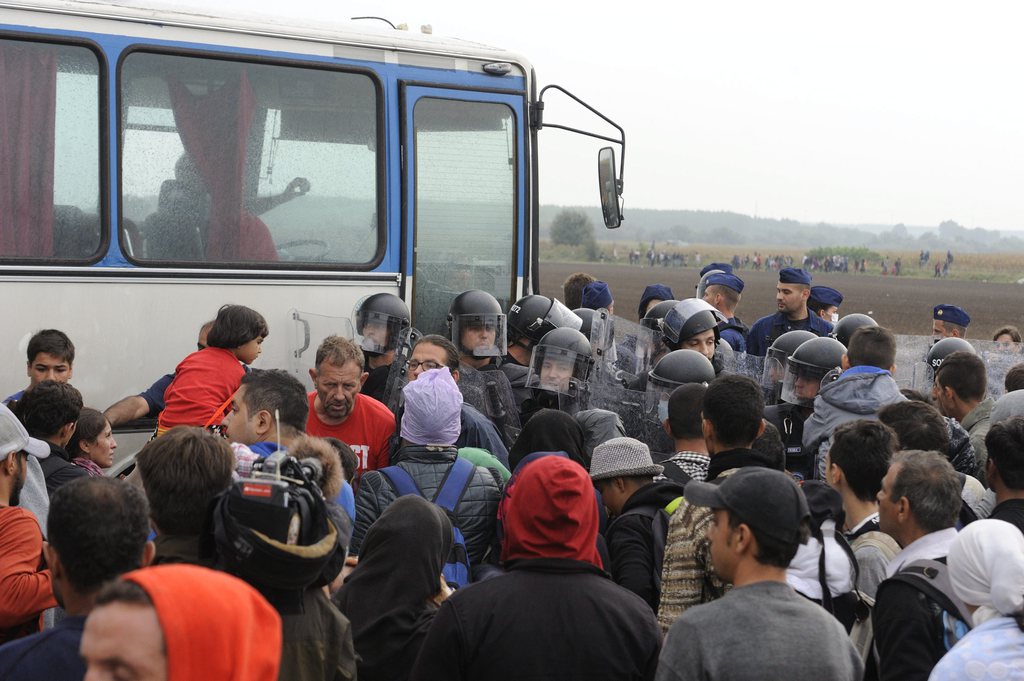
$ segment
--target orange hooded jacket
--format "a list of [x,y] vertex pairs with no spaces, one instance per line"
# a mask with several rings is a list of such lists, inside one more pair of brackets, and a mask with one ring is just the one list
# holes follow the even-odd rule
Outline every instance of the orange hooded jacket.
[[188,564],[170,564],[146,568],[125,574],[123,578],[139,585],[153,602],[163,633],[167,658],[167,681],[196,681],[202,679],[225,681],[277,681],[282,645],[281,619],[272,606],[253,588],[241,580],[227,574]]

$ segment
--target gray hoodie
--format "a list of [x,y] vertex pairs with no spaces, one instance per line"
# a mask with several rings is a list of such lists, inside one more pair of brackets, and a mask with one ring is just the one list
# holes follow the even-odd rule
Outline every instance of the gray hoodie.
[[840,376],[835,382],[825,385],[814,400],[814,413],[805,421],[803,435],[803,447],[805,452],[815,452],[815,467],[818,479],[824,479],[825,454],[830,450],[832,434],[841,424],[860,419],[877,419],[877,414],[884,406],[906,400],[889,372],[881,373],[857,373]]

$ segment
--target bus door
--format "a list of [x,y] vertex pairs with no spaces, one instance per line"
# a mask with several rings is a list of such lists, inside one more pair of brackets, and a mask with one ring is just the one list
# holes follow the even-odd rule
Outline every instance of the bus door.
[[505,310],[514,302],[523,270],[522,260],[525,219],[524,97],[520,94],[452,89],[406,84],[402,85],[403,194],[403,296],[411,305],[414,326],[423,332],[447,335],[446,316],[453,296],[470,288],[491,292]]

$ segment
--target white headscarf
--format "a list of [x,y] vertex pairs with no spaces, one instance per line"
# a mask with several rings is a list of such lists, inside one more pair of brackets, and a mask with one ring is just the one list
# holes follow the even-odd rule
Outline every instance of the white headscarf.
[[994,617],[1016,615],[1024,612],[1024,534],[1015,526],[1002,520],[986,519],[970,523],[959,532],[949,551],[947,562],[954,591],[967,605],[979,606],[973,616],[975,627]]

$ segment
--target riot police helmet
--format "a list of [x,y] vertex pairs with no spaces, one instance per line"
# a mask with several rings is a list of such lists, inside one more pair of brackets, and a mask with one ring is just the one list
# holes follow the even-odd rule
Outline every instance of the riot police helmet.
[[851,337],[856,330],[863,327],[871,327],[878,326],[877,322],[871,317],[865,314],[857,313],[853,313],[844,316],[837,321],[830,336],[841,342],[844,346],[848,346]]
[[955,337],[949,337],[940,340],[931,347],[927,355],[927,364],[933,371],[938,368],[941,363],[946,357],[954,352],[962,351],[977,354],[975,348],[967,341],[961,338]]
[[665,317],[680,301],[676,300],[666,300],[658,303],[650,308],[646,313],[641,321],[642,325],[655,331],[660,338],[661,331],[661,324]]
[[774,398],[769,400],[770,404],[775,404],[778,400],[789,357],[802,343],[817,337],[814,333],[804,330],[793,330],[780,335],[767,350],[766,354],[761,383],[763,388],[770,392],[774,392]]
[[822,387],[836,379],[842,371],[842,358],[846,353],[846,348],[838,340],[828,337],[816,337],[802,343],[789,358],[782,390],[782,401],[808,407],[813,406],[814,399]]
[[356,324],[357,342],[363,351],[371,355],[380,355],[395,349],[399,346],[404,332],[411,328],[411,317],[408,307],[402,299],[392,293],[378,293],[367,296],[357,303],[353,314]]
[[591,343],[579,330],[564,327],[554,329],[543,336],[533,350],[527,382],[527,386],[554,393],[576,395],[587,382],[593,363]]
[[506,318],[497,299],[485,290],[473,289],[461,293],[453,299],[448,311],[447,320],[450,338],[462,354],[479,358],[501,356],[505,355],[507,350]]
[[714,339],[716,344],[720,337],[718,324],[727,321],[721,312],[703,300],[695,298],[691,298],[680,301],[668,312],[662,323],[662,335],[667,346],[673,349],[679,349],[682,342],[697,335],[710,330],[714,330]]
[[531,294],[517,300],[509,309],[507,320],[510,340],[517,341],[523,337],[534,343],[539,342],[547,333],[558,328],[569,328],[577,330],[582,326],[582,320],[557,299],[537,294]]
[[693,350],[681,349],[670,352],[661,358],[654,367],[648,373],[648,386],[652,388],[670,392],[680,385],[693,383],[706,384],[714,380],[715,376],[715,371],[711,361],[701,353]]
[[575,314],[582,320],[582,324],[580,330],[588,339],[591,338],[592,324],[596,310],[589,308],[578,308],[571,311]]

